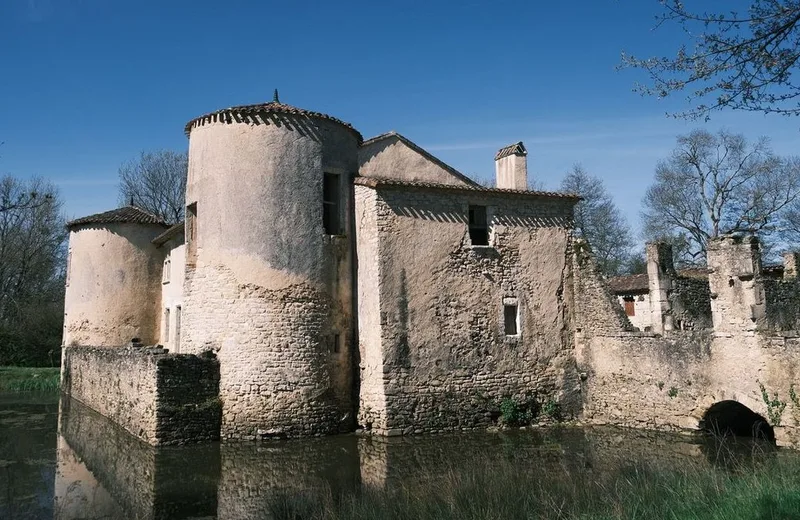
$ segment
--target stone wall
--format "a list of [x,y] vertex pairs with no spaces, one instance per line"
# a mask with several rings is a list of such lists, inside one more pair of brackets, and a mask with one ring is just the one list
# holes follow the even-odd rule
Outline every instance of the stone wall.
[[70,347],[65,349],[62,369],[62,391],[112,420],[135,436],[152,445],[210,441],[219,438],[220,407],[218,402],[219,364],[215,359],[179,354],[168,354],[162,349]]
[[[359,242],[377,243],[377,277],[359,278],[359,295],[373,290],[370,313],[373,319],[359,323],[362,355],[362,388],[370,388],[375,399],[361,401],[360,423],[388,435],[490,426],[504,397],[522,403],[558,401],[568,415],[579,412],[579,381],[573,358],[571,324],[568,309],[570,267],[567,262],[573,200],[449,189],[379,186],[373,196],[367,186],[357,186],[357,204],[373,204],[376,221],[359,222]],[[485,205],[491,218],[490,246],[471,246],[467,223],[469,205]],[[504,329],[504,306],[515,304],[518,310],[517,334],[507,335]],[[376,261],[359,250],[359,265]]]
[[787,280],[764,278],[763,281],[766,305],[766,328],[775,331],[795,331],[800,330],[800,284],[797,278],[792,278]]
[[711,328],[712,324],[709,283],[707,279],[676,276],[672,281],[672,288],[669,298],[673,320],[673,325],[676,330],[702,330]]

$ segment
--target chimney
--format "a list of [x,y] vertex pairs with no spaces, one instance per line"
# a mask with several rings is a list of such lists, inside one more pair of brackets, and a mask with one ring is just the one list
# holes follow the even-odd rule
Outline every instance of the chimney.
[[783,278],[788,279],[797,278],[798,272],[798,267],[800,267],[800,253],[795,251],[792,251],[783,253],[783,267],[784,265]]
[[495,156],[496,174],[496,188],[502,189],[527,190],[527,151],[521,141],[520,142],[507,146],[499,150]]

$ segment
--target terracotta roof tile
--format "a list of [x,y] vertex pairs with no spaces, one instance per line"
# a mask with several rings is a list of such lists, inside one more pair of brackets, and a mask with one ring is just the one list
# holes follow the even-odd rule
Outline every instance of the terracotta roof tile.
[[223,121],[229,123],[236,122],[240,117],[246,119],[258,114],[282,114],[328,120],[341,125],[350,130],[357,138],[359,143],[363,142],[363,137],[352,125],[334,117],[321,113],[307,110],[275,101],[265,103],[229,107],[205,114],[189,121],[185,126],[185,132],[188,137],[193,128],[207,122],[216,121]]
[[649,291],[648,275],[645,273],[642,274],[628,275],[613,277],[608,280],[608,286],[611,291],[616,294],[625,293],[640,293]]
[[131,206],[126,206],[120,208],[76,219],[67,223],[68,229],[78,226],[92,224],[125,223],[151,224],[160,225],[166,227],[167,225],[163,219],[147,211],[137,207]]
[[373,188],[388,186],[389,187],[404,187],[437,190],[455,191],[478,192],[490,194],[500,194],[529,197],[535,197],[539,198],[543,197],[573,199],[576,202],[582,199],[579,196],[567,193],[538,191],[519,190],[488,188],[478,185],[454,185],[390,179],[360,177],[356,177],[354,181],[355,184]]
[[514,144],[505,147],[500,149],[495,156],[495,160],[498,160],[504,157],[512,155],[527,155],[527,151],[522,142],[521,141]]

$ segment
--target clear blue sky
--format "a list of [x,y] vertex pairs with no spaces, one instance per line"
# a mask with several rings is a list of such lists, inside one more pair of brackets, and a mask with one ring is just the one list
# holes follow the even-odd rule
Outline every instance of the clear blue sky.
[[400,132],[468,175],[484,178],[493,175],[493,155],[498,147],[523,139],[529,150],[529,172],[553,189],[575,162],[602,178],[632,225],[638,226],[641,199],[651,180],[656,161],[670,153],[677,135],[703,125],[713,131],[722,127],[754,137],[769,135],[775,150],[785,155],[798,151],[800,120],[755,114],[719,113],[708,123],[675,121],[664,113],[687,107],[681,99],[642,98],[631,92],[637,72],[615,70],[622,50],[645,55],[669,52],[680,36],[673,30],[653,30],[657,0],[578,0],[570,2],[464,2],[424,1],[389,2],[164,0],[4,0],[0,6],[0,142],[0,174],[50,177],[60,188],[69,218],[116,207],[118,165],[145,150],[160,148],[185,149],[184,123],[196,116],[222,107],[268,101],[277,86],[283,102],[327,113],[352,123],[367,137],[393,129]]

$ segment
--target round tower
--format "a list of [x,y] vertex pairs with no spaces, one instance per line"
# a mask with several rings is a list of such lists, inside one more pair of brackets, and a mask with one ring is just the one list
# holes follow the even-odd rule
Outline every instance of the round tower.
[[185,126],[189,141],[189,173],[187,186],[186,237],[187,262],[181,337],[181,352],[215,351],[219,358],[221,371],[220,392],[223,405],[222,437],[247,438],[276,435],[289,436],[335,432],[352,427],[353,277],[352,178],[358,171],[357,151],[363,137],[348,124],[332,117],[279,103],[276,96],[274,102],[224,109],[194,119]]
[[126,345],[134,338],[139,338],[144,344],[153,344],[158,341],[158,310],[161,291],[162,253],[150,242],[167,227],[162,219],[139,208],[129,206],[68,222],[69,240],[65,303],[64,345],[115,347]]

